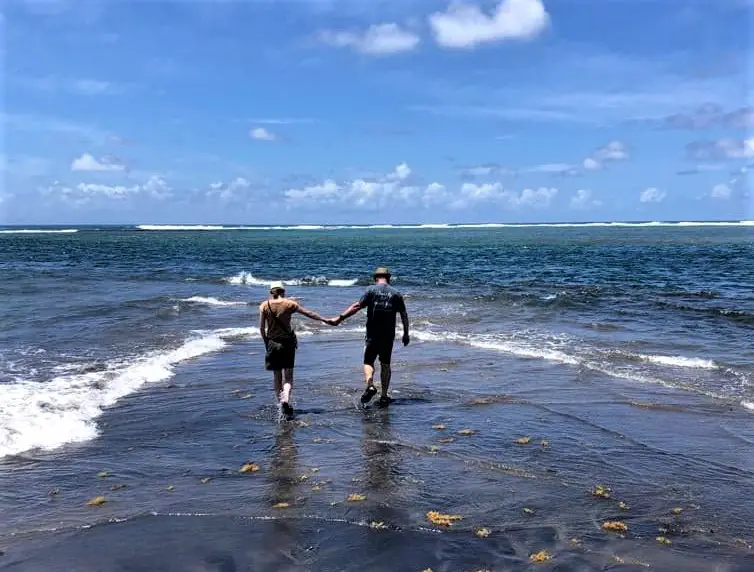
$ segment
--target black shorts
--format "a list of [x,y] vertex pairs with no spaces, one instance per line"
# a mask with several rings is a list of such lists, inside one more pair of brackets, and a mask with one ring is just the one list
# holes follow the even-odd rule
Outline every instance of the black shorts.
[[386,338],[388,339],[368,340],[366,341],[364,354],[364,364],[369,365],[374,365],[376,358],[379,358],[380,363],[386,364],[390,364],[393,348],[394,338]]
[[266,370],[273,371],[288,369],[294,369],[295,363],[296,343],[288,340],[284,341],[280,341],[270,340],[268,343],[265,358],[265,366]]

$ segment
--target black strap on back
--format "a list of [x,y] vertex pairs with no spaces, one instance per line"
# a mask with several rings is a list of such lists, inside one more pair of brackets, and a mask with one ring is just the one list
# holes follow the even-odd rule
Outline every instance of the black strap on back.
[[272,317],[277,323],[280,327],[287,335],[291,335],[292,331],[273,311],[270,303],[268,299],[268,308],[270,313]]

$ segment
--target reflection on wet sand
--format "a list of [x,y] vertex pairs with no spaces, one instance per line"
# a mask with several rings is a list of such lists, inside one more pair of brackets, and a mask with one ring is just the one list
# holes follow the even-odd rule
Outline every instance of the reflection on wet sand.
[[294,437],[296,424],[288,423],[283,423],[277,429],[268,475],[271,484],[269,497],[271,506],[281,503],[287,503],[293,506],[295,499],[295,490],[297,482],[297,449]]
[[391,430],[390,413],[388,409],[382,409],[370,414],[365,414],[362,421],[363,437],[361,445],[364,465],[364,491],[370,500],[367,515],[370,522],[387,524],[399,522],[401,516],[400,504],[401,492],[400,468],[401,450]]

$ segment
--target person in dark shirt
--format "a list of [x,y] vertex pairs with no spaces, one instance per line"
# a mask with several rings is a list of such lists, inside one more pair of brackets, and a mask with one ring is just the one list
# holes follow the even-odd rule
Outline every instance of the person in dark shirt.
[[378,391],[374,386],[375,360],[379,357],[380,365],[381,396],[379,402],[381,406],[389,404],[388,390],[391,378],[391,358],[396,332],[396,314],[400,314],[403,327],[403,346],[409,345],[409,321],[404,299],[401,293],[390,285],[391,274],[385,267],[379,267],[374,274],[375,284],[369,287],[358,301],[354,303],[335,319],[335,325],[339,324],[362,309],[367,307],[367,316],[364,357],[363,362],[366,388],[361,397],[361,402],[366,405]]

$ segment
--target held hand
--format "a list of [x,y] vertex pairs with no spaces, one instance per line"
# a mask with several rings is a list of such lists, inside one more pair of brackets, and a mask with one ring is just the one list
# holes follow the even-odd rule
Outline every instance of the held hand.
[[339,324],[339,320],[336,318],[328,318],[324,320],[324,324],[325,323],[331,326],[336,326]]
[[405,346],[409,345],[410,341],[410,337],[408,333],[404,333],[402,340],[404,346]]

